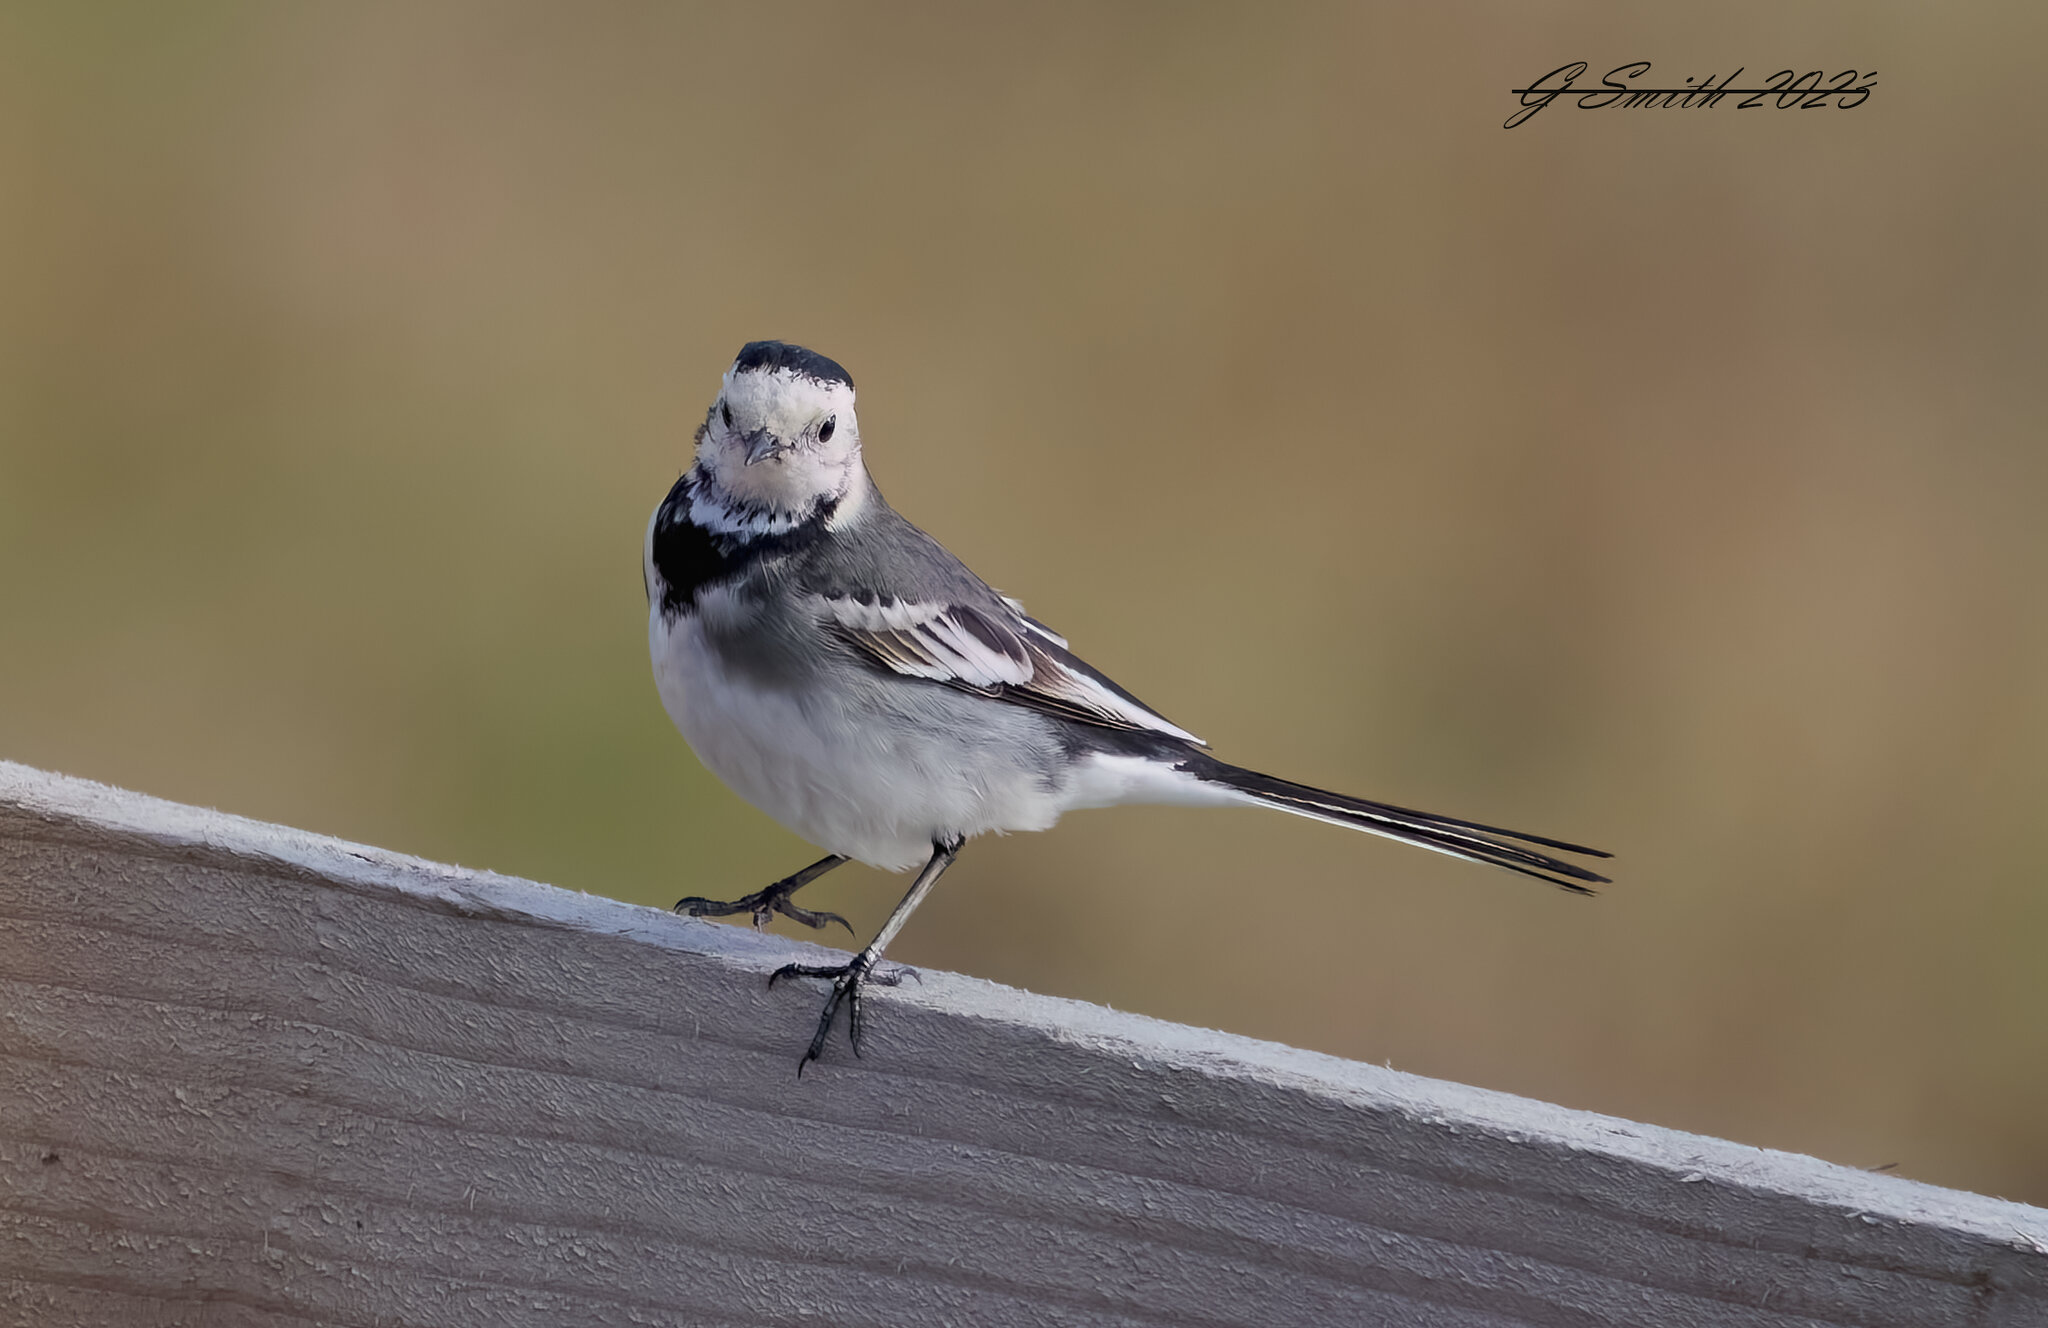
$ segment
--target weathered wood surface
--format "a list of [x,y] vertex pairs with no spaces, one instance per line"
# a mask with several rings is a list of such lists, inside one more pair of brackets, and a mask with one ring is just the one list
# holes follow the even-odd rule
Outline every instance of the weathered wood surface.
[[0,1322],[15,1325],[867,1325],[1351,1325],[2048,1325],[2048,1212],[946,976],[876,996],[867,1058],[854,1062],[841,1040],[798,1082],[792,1068],[819,1006],[810,985],[765,990],[763,975],[805,948],[590,896],[415,860],[0,763]]

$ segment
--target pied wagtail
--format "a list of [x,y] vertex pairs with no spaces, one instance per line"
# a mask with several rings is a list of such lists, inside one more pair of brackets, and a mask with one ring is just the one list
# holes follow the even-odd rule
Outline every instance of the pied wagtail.
[[842,1003],[859,1054],[864,984],[895,985],[901,972],[878,967],[882,952],[973,835],[1046,829],[1068,810],[1126,804],[1259,805],[1378,834],[1583,892],[1608,878],[1525,845],[1605,858],[1598,850],[1319,790],[1224,763],[1207,754],[1203,741],[1163,717],[1069,651],[1067,641],[975,576],[960,560],[886,504],[864,467],[852,379],[837,362],[798,346],[766,340],[743,347],[695,436],[695,461],[654,511],[643,544],[653,670],[664,707],[704,764],[741,795],[828,855],[793,875],[736,901],[684,898],[675,908],[692,916],[751,913],[758,927],[776,912],[815,928],[844,918],[795,906],[795,891],[851,858],[887,870],[922,869],[874,939],[844,966],[787,965],[770,977],[828,977],[832,990],[798,1069],[819,1056]]

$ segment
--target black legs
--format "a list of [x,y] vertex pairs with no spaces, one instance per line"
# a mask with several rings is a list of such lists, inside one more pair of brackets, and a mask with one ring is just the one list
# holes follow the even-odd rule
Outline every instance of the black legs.
[[842,917],[830,912],[804,910],[789,901],[795,892],[849,859],[837,854],[827,856],[796,873],[761,890],[736,900],[724,902],[698,897],[683,898],[675,906],[674,911],[691,917],[724,916],[751,911],[756,928],[765,926],[773,914],[780,913],[806,926],[819,929],[835,921],[852,933],[851,925]]
[[[784,977],[812,977],[832,979],[832,986],[813,1037],[798,1066],[799,1077],[807,1064],[819,1057],[841,1004],[848,1008],[850,1043],[858,1056],[862,1039],[862,988],[869,983],[895,987],[909,970],[900,968],[877,972],[883,949],[897,935],[911,914],[958,855],[963,841],[957,837],[934,842],[932,856],[873,940],[844,966],[787,965],[770,976],[770,986]],[[828,859],[825,863],[806,870],[815,876],[843,859]],[[739,901],[725,911],[738,911]],[[761,894],[770,894],[786,881]]]

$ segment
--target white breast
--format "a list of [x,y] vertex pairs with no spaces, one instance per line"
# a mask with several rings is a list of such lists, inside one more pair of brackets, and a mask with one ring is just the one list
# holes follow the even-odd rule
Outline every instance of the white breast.
[[[985,724],[918,722],[861,709],[859,698],[828,687],[796,688],[763,684],[728,666],[703,628],[705,612],[667,620],[656,604],[650,614],[650,644],[657,687],[667,712],[703,763],[741,796],[820,848],[892,871],[923,865],[937,836],[1047,829],[1063,810],[1063,792],[1016,760],[1016,751]],[[933,699],[952,705],[1007,706],[934,690]]]

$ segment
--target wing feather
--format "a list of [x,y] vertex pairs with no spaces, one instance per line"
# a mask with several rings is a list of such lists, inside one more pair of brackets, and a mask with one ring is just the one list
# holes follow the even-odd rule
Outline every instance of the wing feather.
[[974,606],[835,596],[822,599],[824,616],[830,627],[876,662],[898,674],[925,679],[1104,727],[1157,732],[1204,747],[1202,740],[1169,721],[1070,652],[1063,638],[1023,613],[1021,605],[1005,597],[1000,610]]

